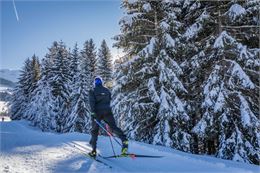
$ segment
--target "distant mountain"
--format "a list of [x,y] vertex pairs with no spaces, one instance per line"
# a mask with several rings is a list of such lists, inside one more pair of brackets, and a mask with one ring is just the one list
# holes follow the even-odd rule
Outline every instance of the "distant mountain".
[[13,82],[17,82],[18,80],[19,74],[20,76],[20,71],[18,70],[2,69],[0,69],[0,78],[3,79]]
[[0,77],[0,86],[2,87],[6,87],[13,88],[15,85],[15,83],[11,81]]

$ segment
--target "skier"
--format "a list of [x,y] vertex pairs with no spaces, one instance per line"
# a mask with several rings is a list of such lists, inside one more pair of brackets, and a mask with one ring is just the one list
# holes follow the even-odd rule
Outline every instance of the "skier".
[[94,89],[90,91],[89,96],[89,100],[91,112],[92,121],[91,138],[90,143],[92,146],[92,151],[88,154],[92,157],[95,157],[97,153],[96,152],[97,138],[98,140],[99,125],[93,120],[95,119],[99,121],[103,120],[107,123],[114,134],[115,134],[121,139],[122,143],[122,147],[121,154],[123,155],[127,154],[128,148],[128,141],[125,134],[123,133],[121,129],[116,126],[115,119],[114,119],[110,105],[111,98],[111,94],[109,90],[105,87],[103,86],[103,82],[101,77],[96,77],[94,81],[94,85],[95,85]]

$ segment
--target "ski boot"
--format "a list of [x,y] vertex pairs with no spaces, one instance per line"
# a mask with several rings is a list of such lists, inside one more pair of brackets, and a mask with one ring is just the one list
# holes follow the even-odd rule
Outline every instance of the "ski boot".
[[97,154],[96,150],[92,150],[92,151],[88,153],[89,156],[95,158]]
[[126,156],[128,152],[128,145],[129,141],[127,140],[126,140],[122,142],[122,147],[121,154],[122,156]]

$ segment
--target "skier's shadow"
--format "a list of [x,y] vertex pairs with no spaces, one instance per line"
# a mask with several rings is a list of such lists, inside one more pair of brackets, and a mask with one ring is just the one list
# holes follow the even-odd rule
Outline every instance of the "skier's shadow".
[[[81,153],[83,155],[77,155],[73,158],[69,159],[59,163],[58,165],[61,165],[60,168],[57,169],[57,172],[89,172],[87,171],[93,172],[96,167],[95,165],[94,165],[93,169],[91,169],[95,161],[85,156]],[[66,143],[68,147],[69,145],[73,151],[74,149],[77,154],[78,152],[78,150],[73,146],[79,144],[72,142],[70,143]],[[78,166],[75,167],[81,167],[79,168],[74,168],[70,165],[78,165]],[[80,165],[78,164],[82,164]]]
[[[87,160],[89,159],[84,158],[84,156],[77,156],[72,158],[71,158],[58,163],[57,165],[60,165],[53,171],[56,172],[91,172],[91,169],[93,162],[92,160]],[[79,164],[80,162],[80,166]]]

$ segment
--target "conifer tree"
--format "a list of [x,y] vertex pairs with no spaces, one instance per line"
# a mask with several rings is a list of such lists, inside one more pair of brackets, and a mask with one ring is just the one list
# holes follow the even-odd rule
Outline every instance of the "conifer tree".
[[[73,85],[77,82],[78,78],[77,80],[79,73],[79,63],[80,59],[79,50],[77,43],[76,43],[73,50],[72,51],[70,55],[70,73],[72,77],[71,80],[72,83],[70,84],[73,89]],[[73,91],[75,89],[74,87]]]
[[53,97],[52,95],[50,86],[49,81],[49,74],[51,66],[51,64],[50,60],[47,55],[42,61],[41,66],[41,76],[39,82],[38,80],[38,85],[34,92],[33,91],[33,96],[31,102],[28,106],[27,114],[31,116],[32,125],[37,126],[43,131],[47,131],[54,130],[56,125],[53,116],[54,118],[54,113],[52,110],[52,106],[50,102],[51,98]]
[[31,117],[26,113],[27,111],[28,105],[31,101],[33,94],[34,91],[37,87],[37,83],[40,77],[40,66],[38,58],[34,55],[33,55],[31,59],[28,58],[25,62],[23,69],[22,69],[20,77],[14,92],[12,104],[11,109],[12,118],[15,119],[22,119],[20,118],[30,119]]
[[32,83],[31,94],[37,87],[37,83],[40,79],[41,72],[40,69],[41,69],[39,59],[40,58],[36,57],[36,55],[33,55],[32,58],[32,70],[31,68],[32,72]]
[[30,94],[28,100],[29,100],[27,106],[27,107],[24,113],[25,116],[23,117],[29,120],[32,120],[34,117],[30,111],[32,107],[31,106],[30,104],[33,102],[34,94],[36,92],[33,92],[37,89],[38,85],[38,81],[40,80],[41,71],[40,70],[41,67],[40,66],[39,58],[34,55],[32,56],[31,65],[31,70],[30,74],[31,82]]
[[81,52],[81,68],[85,74],[86,78],[87,76],[87,81],[86,79],[88,89],[92,88],[93,87],[93,83],[92,82],[95,76],[95,72],[96,56],[96,49],[95,45],[93,41],[93,39],[90,39],[84,43],[84,46],[82,51]]
[[112,56],[110,50],[107,45],[105,40],[103,40],[101,44],[100,49],[98,51],[98,55],[97,60],[95,66],[96,66],[95,73],[98,76],[102,77],[105,82],[107,83],[111,81],[112,81]]
[[78,89],[76,93],[74,93],[73,97],[75,100],[75,104],[73,104],[72,110],[67,120],[66,125],[66,131],[68,128],[68,131],[73,132],[75,131],[80,132],[85,132],[89,133],[91,128],[91,124],[89,108],[88,98],[88,94],[87,83],[86,81],[87,79],[83,72],[77,77],[79,77],[77,82],[76,85]]
[[69,65],[68,61],[68,57],[69,55],[63,42],[58,43],[58,51],[54,53],[52,57],[53,59],[53,65],[51,68],[51,72],[53,76],[49,78],[51,90],[53,96],[53,100],[51,100],[53,106],[53,110],[55,113],[56,131],[60,132],[63,130],[63,126],[65,125],[67,115],[69,110],[68,109],[70,106],[70,102],[69,97],[70,89],[68,85],[70,82]]
[[190,137],[188,125],[189,117],[186,111],[186,107],[185,103],[182,99],[182,93],[186,93],[186,89],[183,86],[179,78],[183,71],[178,64],[173,58],[174,52],[172,51],[175,46],[176,38],[174,37],[176,33],[171,33],[171,28],[178,27],[179,23],[173,15],[174,11],[169,10],[168,7],[177,5],[177,4],[158,1],[136,1],[132,2],[124,1],[123,6],[127,9],[127,15],[120,21],[121,25],[122,34],[114,38],[118,41],[115,45],[124,49],[126,53],[127,58],[123,59],[123,62],[117,65],[116,74],[116,81],[114,91],[113,109],[116,114],[121,125],[128,133],[130,137],[139,140],[169,146],[186,151],[190,151]]
[[20,73],[20,76],[15,88],[12,100],[11,109],[10,111],[11,115],[11,119],[15,120],[23,118],[24,114],[24,112],[26,109],[29,102],[30,93],[30,89],[32,85],[31,76],[31,70],[32,64],[30,59],[28,57],[25,62],[23,67]]
[[[188,59],[182,64],[187,73],[187,81],[186,85],[195,97],[191,101],[191,107],[193,112],[197,112],[196,117],[200,119],[193,130],[202,140],[205,147],[205,153],[214,154],[218,157],[240,161],[255,163],[259,160],[259,138],[257,134],[257,129],[259,126],[259,106],[256,106],[258,93],[259,93],[258,80],[252,74],[256,72],[259,67],[259,59],[256,57],[259,51],[254,44],[248,44],[248,40],[254,38],[259,40],[252,33],[254,27],[247,25],[243,26],[242,20],[247,22],[248,24],[256,26],[257,13],[252,8],[247,1],[242,2],[224,1],[213,2],[195,1],[187,1],[186,12],[186,19],[189,24],[183,35],[184,44],[186,49],[184,54]],[[243,36],[238,35],[237,28],[250,28],[243,31]]]
[[[72,101],[71,106],[71,110],[68,116],[65,126],[65,131],[69,131],[71,132],[75,131],[80,132],[89,132],[90,130],[89,117],[90,117],[89,113],[88,100],[88,92],[90,87],[90,81],[89,76],[90,71],[86,70],[93,64],[89,62],[88,61],[92,58],[89,56],[93,52],[88,49],[94,48],[93,43],[92,41],[89,42],[87,41],[84,46],[84,50],[79,55],[77,46],[75,46],[72,53],[73,70],[72,70],[74,74],[73,81],[70,86],[74,86],[70,97]],[[84,64],[79,64],[82,63]]]
[[68,84],[71,92],[70,93],[70,105],[72,109],[75,104],[77,99],[75,96],[78,90],[78,88],[77,83],[79,82],[80,66],[80,56],[78,47],[77,42],[74,47],[74,48],[70,54],[69,62],[70,64],[70,73],[69,73],[71,77],[70,83]]

